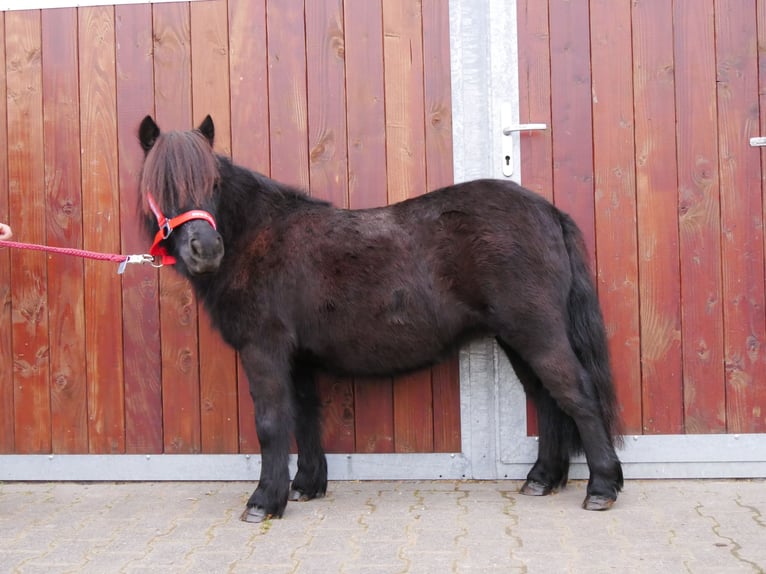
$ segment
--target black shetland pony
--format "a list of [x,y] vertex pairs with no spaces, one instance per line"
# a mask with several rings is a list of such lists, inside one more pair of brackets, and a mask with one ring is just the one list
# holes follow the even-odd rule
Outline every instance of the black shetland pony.
[[[313,380],[317,372],[358,376],[385,376],[421,368],[441,359],[475,336],[492,335],[505,352],[539,413],[539,454],[521,490],[526,495],[546,495],[566,485],[571,453],[584,452],[591,472],[583,508],[602,511],[612,506],[624,482],[614,442],[619,439],[619,420],[609,366],[604,326],[580,232],[571,218],[537,195],[508,181],[481,180],[450,186],[391,206],[360,210],[340,209],[244,168],[213,152],[214,124],[208,115],[197,130],[163,133],[149,115],[140,124],[139,138],[145,154],[140,183],[141,205],[150,235],[155,236],[155,249],[176,258],[175,269],[189,279],[225,340],[239,352],[249,380],[262,456],[261,477],[242,517],[251,523],[282,515],[288,500],[307,500],[325,495],[328,469],[320,438],[320,404]],[[290,487],[287,459],[292,432],[299,450],[297,473]]]

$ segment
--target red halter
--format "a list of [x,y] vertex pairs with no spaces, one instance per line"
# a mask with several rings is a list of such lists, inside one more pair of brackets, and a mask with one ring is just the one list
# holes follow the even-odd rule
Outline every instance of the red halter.
[[173,256],[169,255],[164,247],[160,246],[161,242],[169,237],[174,229],[187,222],[192,220],[199,219],[206,221],[215,229],[217,228],[214,218],[211,214],[203,210],[194,209],[181,214],[169,220],[162,212],[150,192],[147,192],[146,197],[149,206],[156,218],[159,229],[155,236],[154,241],[149,252],[153,257],[159,257],[162,264],[173,264],[177,261]]

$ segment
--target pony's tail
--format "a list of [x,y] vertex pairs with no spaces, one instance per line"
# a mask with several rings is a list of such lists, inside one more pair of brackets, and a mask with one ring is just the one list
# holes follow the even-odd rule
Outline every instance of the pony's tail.
[[622,445],[622,426],[610,367],[606,331],[602,314],[588,262],[588,256],[583,237],[581,232],[572,218],[563,212],[559,212],[564,241],[569,257],[572,275],[572,281],[567,304],[569,317],[568,334],[570,342],[578,358],[589,375],[607,432],[616,447]]

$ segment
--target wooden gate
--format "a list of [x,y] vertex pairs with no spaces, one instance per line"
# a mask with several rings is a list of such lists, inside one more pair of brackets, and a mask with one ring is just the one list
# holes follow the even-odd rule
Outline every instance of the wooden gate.
[[[148,247],[136,221],[136,184],[142,156],[135,134],[143,115],[153,114],[163,129],[189,129],[209,113],[215,119],[218,150],[239,162],[343,206],[362,208],[400,200],[452,182],[448,4],[439,0],[368,2],[331,0],[212,0],[189,2],[15,11],[0,14],[0,149],[0,219],[11,222],[18,241],[118,253],[144,253]],[[1,249],[0,264],[0,453],[257,453],[252,405],[234,353],[217,336],[186,282],[169,269],[130,266],[121,278],[112,264],[27,251]],[[323,378],[326,446],[336,452],[447,452],[460,450],[459,403],[456,359],[432,369],[395,380],[364,382]]]
[[762,0],[578,0],[518,0],[521,121],[548,122],[550,132],[522,135],[522,183],[547,196],[574,215],[585,232],[598,275],[599,294],[607,322],[612,360],[628,434],[728,433],[762,433],[766,431],[766,320],[764,293],[764,251],[763,152],[749,145],[749,138],[766,133],[766,113],[760,110],[766,90],[766,3]]

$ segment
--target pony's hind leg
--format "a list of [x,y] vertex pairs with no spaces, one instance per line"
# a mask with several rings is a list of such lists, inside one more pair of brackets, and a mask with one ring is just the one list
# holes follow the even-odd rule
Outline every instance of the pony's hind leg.
[[568,340],[566,333],[558,333],[550,328],[533,331],[540,336],[531,335],[520,345],[513,346],[535,375],[558,407],[574,421],[590,472],[586,498],[582,507],[591,510],[606,510],[614,503],[623,483],[621,465],[614,448],[613,440],[609,433],[600,408],[599,398],[587,372],[578,359]]
[[293,481],[289,496],[290,500],[304,501],[325,496],[327,488],[327,467],[326,458],[321,443],[321,407],[319,398],[317,394],[314,373],[307,367],[297,365],[293,372],[293,379],[295,402],[295,434],[298,450],[298,469]]
[[498,343],[508,357],[527,395],[534,403],[538,417],[538,457],[521,489],[522,494],[536,496],[545,496],[566,486],[571,454],[576,451],[579,444],[576,427],[573,420],[560,409],[529,366],[508,344],[498,337]]

